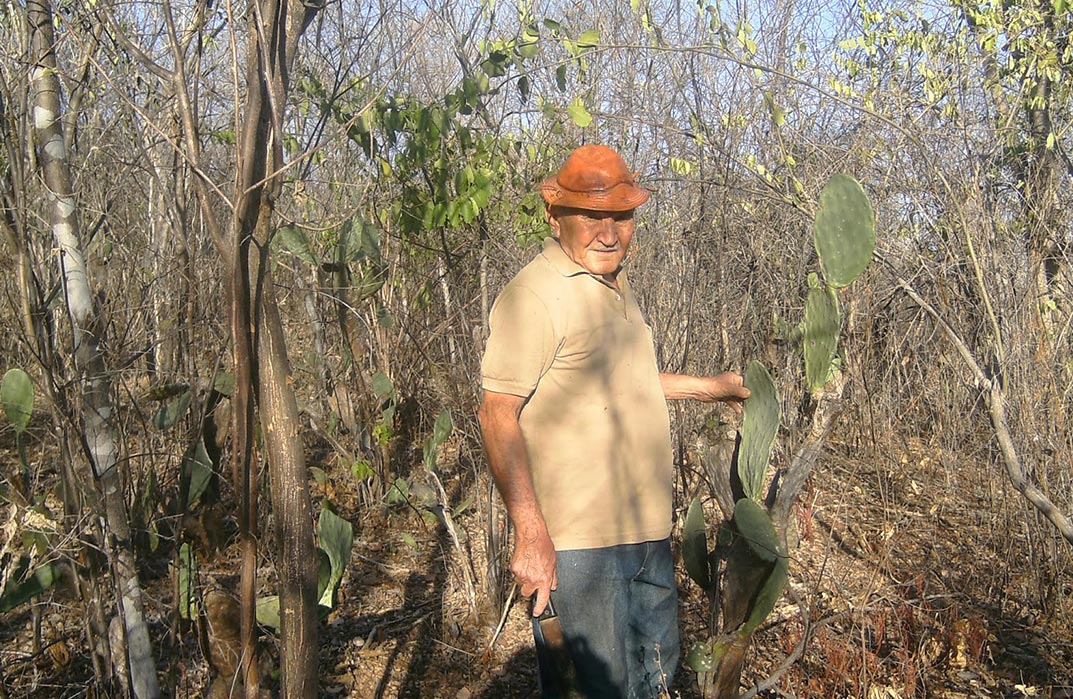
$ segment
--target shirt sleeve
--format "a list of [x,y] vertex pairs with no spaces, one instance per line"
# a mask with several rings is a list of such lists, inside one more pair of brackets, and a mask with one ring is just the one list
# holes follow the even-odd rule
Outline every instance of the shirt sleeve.
[[549,311],[545,303],[530,289],[516,285],[507,285],[494,304],[490,316],[490,333],[482,363],[482,387],[490,391],[525,397],[531,396],[541,378],[551,366],[558,345]]

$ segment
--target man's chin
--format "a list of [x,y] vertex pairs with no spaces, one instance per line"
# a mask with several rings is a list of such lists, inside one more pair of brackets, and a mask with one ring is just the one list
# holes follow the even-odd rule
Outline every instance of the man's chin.
[[586,265],[586,269],[591,273],[598,276],[615,275],[621,268],[621,260],[598,260]]

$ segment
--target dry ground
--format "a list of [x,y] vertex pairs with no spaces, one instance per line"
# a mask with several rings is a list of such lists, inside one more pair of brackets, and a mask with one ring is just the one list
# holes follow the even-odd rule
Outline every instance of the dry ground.
[[[883,457],[846,459],[850,447],[839,445],[822,462],[796,516],[800,543],[792,552],[790,589],[756,639],[743,677],[748,684],[768,680],[763,696],[895,699],[918,697],[1073,697],[1073,581],[1068,550],[1027,513],[993,468],[910,441],[882,451]],[[359,511],[345,475],[326,462],[334,502],[355,523],[355,543],[339,603],[322,625],[321,692],[322,697],[487,699],[536,697],[535,663],[525,606],[517,601],[507,610],[502,632],[494,635],[503,609],[479,604],[478,620],[469,617],[460,557],[443,528],[409,507]],[[77,601],[56,592],[0,616],[0,655],[4,687],[9,697],[108,696],[93,687]],[[192,627],[173,621],[171,580],[165,560],[143,571],[166,696],[200,697],[207,680],[207,670]],[[456,517],[481,600],[485,517],[480,506],[471,506]],[[703,637],[708,612],[702,595],[680,570],[683,639],[686,646]],[[227,550],[201,568],[201,584],[227,587],[233,583],[235,552]],[[674,691],[683,699],[698,697],[692,671],[682,668]],[[266,687],[274,687],[275,639],[264,635]],[[456,464],[444,477],[464,481],[475,468]],[[35,618],[40,622],[41,652],[31,653]]]

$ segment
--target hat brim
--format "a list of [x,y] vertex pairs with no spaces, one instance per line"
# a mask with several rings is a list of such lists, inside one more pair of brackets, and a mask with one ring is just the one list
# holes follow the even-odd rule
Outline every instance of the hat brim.
[[651,191],[632,184],[621,183],[608,190],[580,192],[567,190],[560,186],[555,175],[541,183],[539,189],[545,201],[551,206],[557,206],[602,211],[625,211],[634,209],[645,203],[651,196]]

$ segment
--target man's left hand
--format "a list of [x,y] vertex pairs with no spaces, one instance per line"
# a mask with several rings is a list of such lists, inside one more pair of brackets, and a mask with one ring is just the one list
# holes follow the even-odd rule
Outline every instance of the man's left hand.
[[660,378],[663,386],[665,397],[670,400],[681,399],[692,399],[707,403],[718,402],[726,402],[738,413],[742,413],[742,402],[751,395],[749,389],[745,387],[743,377],[735,372],[727,372],[716,376],[692,376],[676,374],[661,374]]

